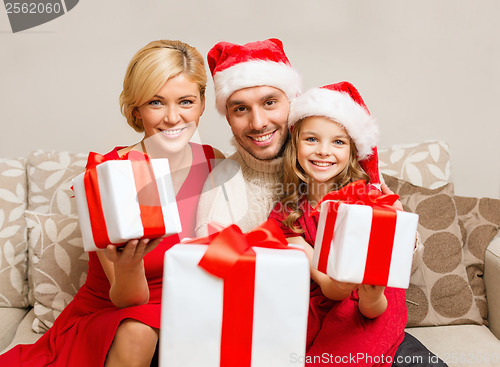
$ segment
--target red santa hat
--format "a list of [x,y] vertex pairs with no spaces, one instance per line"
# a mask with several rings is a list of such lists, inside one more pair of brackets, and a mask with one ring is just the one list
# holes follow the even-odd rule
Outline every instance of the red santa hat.
[[253,42],[242,45],[225,42],[218,42],[209,52],[207,58],[214,82],[216,99],[216,107],[220,114],[226,115],[226,101],[234,92],[244,88],[259,86],[270,86],[282,90],[290,100],[296,97],[301,91],[301,79],[299,75],[292,67],[284,51],[282,42],[277,39],[268,39],[268,40]]
[[361,166],[370,177],[372,184],[377,185],[381,183],[378,166],[378,155],[376,146],[379,134],[379,130],[375,120],[371,115],[361,96],[354,86],[347,82],[341,82],[309,90],[292,101],[288,123],[290,128],[298,121],[311,116],[323,116],[329,118],[343,126],[353,141],[358,152],[358,159]]

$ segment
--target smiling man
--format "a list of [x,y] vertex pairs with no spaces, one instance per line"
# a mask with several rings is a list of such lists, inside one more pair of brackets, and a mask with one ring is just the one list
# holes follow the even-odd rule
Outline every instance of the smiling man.
[[282,122],[287,119],[289,105],[289,101],[285,93],[276,88],[268,86],[259,86],[241,89],[235,92],[228,98],[226,115],[235,139],[238,144],[254,157],[258,159],[267,160],[275,158],[279,155],[288,137],[288,132],[287,125]]
[[214,221],[225,226],[236,222],[245,233],[266,220],[272,208],[283,192],[281,188],[282,174],[283,150],[288,137],[287,122],[291,100],[301,92],[301,79],[298,73],[292,68],[283,48],[282,42],[276,38],[240,45],[224,42],[217,43],[208,53],[208,62],[214,80],[216,104],[219,113],[225,116],[232,130],[236,152],[225,161],[218,165],[207,182],[199,204],[197,227],[197,235],[204,235],[208,233],[207,224]]

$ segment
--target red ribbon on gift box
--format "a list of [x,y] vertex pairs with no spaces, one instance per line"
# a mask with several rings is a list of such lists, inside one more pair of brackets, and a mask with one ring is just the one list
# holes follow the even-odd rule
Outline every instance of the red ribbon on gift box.
[[256,255],[252,247],[260,247],[276,249],[297,249],[288,246],[288,242],[279,227],[273,221],[267,221],[244,235],[238,226],[232,225],[220,231],[203,238],[199,238],[182,242],[186,243],[209,244],[208,248],[198,265],[210,273],[224,280],[223,301],[223,312],[221,342],[221,352],[220,367],[251,367],[251,362],[255,281],[255,273]]
[[318,265],[318,270],[326,273],[328,258],[334,234],[334,230],[339,204],[364,205],[372,206],[372,220],[371,229],[368,246],[367,258],[362,283],[373,285],[386,285],[389,275],[397,216],[396,209],[391,205],[400,197],[394,194],[388,195],[383,194],[378,190],[369,188],[367,184],[362,180],[358,180],[345,186],[340,190],[331,192],[324,196],[312,213],[317,213],[321,203],[328,200],[332,200],[328,208]]
[[[133,150],[120,157],[120,160],[130,160],[135,184],[138,195],[148,197],[147,205],[139,198],[138,202],[139,206],[141,219],[144,229],[144,233],[143,238],[158,238],[165,234],[165,229],[159,194],[149,155]],[[109,160],[112,160],[103,155],[94,152],[90,152],[88,157],[84,179],[85,190],[89,211],[90,220],[94,242],[98,248],[104,248],[111,243],[109,239],[108,232],[102,206],[101,196],[98,181],[97,166]]]

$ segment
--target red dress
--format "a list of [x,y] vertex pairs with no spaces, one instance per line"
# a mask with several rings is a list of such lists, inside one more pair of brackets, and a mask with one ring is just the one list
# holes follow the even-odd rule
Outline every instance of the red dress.
[[[404,289],[386,288],[385,293],[388,303],[386,311],[375,319],[366,318],[359,311],[357,289],[347,298],[341,301],[333,301],[324,296],[318,284],[311,280],[310,297],[305,361],[307,366],[332,366],[336,364],[344,366],[391,366],[396,351],[404,338],[404,330],[407,319],[406,298]],[[304,214],[297,221],[304,231],[301,235],[309,244],[314,245],[317,230],[319,215],[309,215],[313,210],[305,198],[301,203]],[[285,216],[281,211],[282,206],[279,202],[268,217],[278,223],[286,237],[300,236],[281,223]]]
[[[36,343],[28,345],[18,345],[0,357],[0,366],[46,367],[78,367],[103,366],[117,328],[121,321],[127,318],[134,319],[155,328],[160,328],[161,297],[164,253],[182,238],[195,236],[194,228],[199,197],[206,178],[211,169],[210,160],[214,157],[213,148],[191,143],[193,155],[193,164],[184,183],[176,196],[182,227],[182,233],[167,237],[152,251],[143,258],[150,292],[149,302],[144,305],[122,308],[117,308],[109,299],[109,282],[95,252],[89,252],[89,267],[86,282],[80,289],[72,301],[63,311],[52,326]],[[118,159],[119,146],[105,156],[112,159]]]

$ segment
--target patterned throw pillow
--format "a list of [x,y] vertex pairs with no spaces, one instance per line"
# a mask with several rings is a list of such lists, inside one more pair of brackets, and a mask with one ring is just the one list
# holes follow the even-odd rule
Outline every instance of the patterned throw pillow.
[[483,278],[485,253],[486,249],[491,241],[496,235],[500,228],[500,200],[488,198],[476,198],[455,196],[455,201],[457,208],[459,221],[462,232],[462,237],[464,245],[464,259],[469,283],[473,292],[475,301],[481,313],[485,324],[487,324],[487,309],[485,285]]
[[26,179],[25,158],[17,159],[0,159],[0,307],[18,307],[23,308],[28,306],[28,284],[26,280],[27,264],[27,250],[26,229],[23,216],[26,205],[26,198],[27,194]]
[[452,181],[451,180],[450,153],[448,145],[444,142],[440,141],[429,141],[425,143],[401,145],[395,145],[389,148],[380,148],[378,152],[379,156],[379,165],[381,173],[405,180],[415,185],[433,189],[443,186]]
[[75,201],[71,197],[75,195],[71,189],[73,178],[84,171],[87,159],[87,154],[52,151],[45,151],[39,150],[30,154],[27,163],[27,169],[29,193],[28,200],[28,210],[44,213],[77,214]]
[[482,324],[483,322],[467,277],[462,247],[462,237],[451,183],[434,190],[422,188],[398,179],[384,175],[384,179],[389,187],[399,195],[405,210],[419,214],[419,223],[418,230],[423,246],[423,250],[420,254],[410,280],[410,286],[407,291],[408,326],[446,325],[451,324]]
[[[27,160],[28,200],[28,210],[43,213],[60,213],[58,214],[76,215],[77,213],[75,200],[73,199],[74,193],[71,189],[72,183],[72,179],[77,175],[84,171],[87,159],[87,154],[73,153],[57,151],[47,151],[39,150],[31,153]],[[31,272],[32,268],[31,265],[28,269],[28,275],[29,287],[28,298],[30,305],[34,306],[33,288],[33,281]]]
[[35,332],[40,333],[47,331],[52,325],[57,317],[72,299],[80,287],[84,284],[88,267],[88,253],[83,251],[83,245],[77,217],[72,215],[48,214],[26,211],[25,218],[28,229],[29,247],[34,294],[34,306],[35,318],[32,327]]

